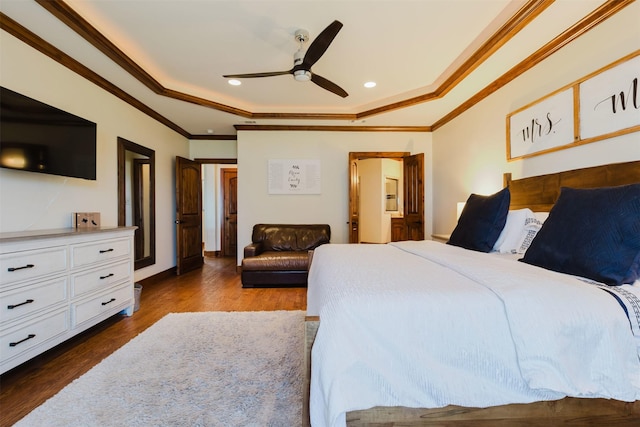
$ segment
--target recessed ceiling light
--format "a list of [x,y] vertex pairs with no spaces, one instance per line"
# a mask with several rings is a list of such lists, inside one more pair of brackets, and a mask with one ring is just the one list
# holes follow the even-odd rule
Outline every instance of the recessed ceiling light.
[[228,80],[228,82],[230,85],[238,86],[241,85],[241,81],[236,79],[232,79]]
[[376,82],[370,81],[365,83],[364,82],[364,86],[367,88],[372,88],[376,86]]

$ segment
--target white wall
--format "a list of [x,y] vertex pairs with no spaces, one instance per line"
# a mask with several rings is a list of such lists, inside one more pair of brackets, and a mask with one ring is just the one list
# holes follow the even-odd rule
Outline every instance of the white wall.
[[449,234],[456,225],[456,202],[465,201],[470,193],[490,194],[502,188],[503,172],[511,172],[514,179],[578,168],[640,159],[640,134],[636,133],[511,162],[506,161],[506,118],[507,114],[583,77],[637,50],[640,46],[640,27],[638,20],[640,13],[640,3],[636,2],[541,63],[458,117],[433,133],[434,233]]
[[[390,230],[391,226],[390,215],[385,218],[383,195],[384,181],[382,167],[382,159],[366,159],[358,161],[358,169],[360,192],[359,203],[359,232],[360,242],[371,243],[387,243],[387,233],[390,237]],[[385,233],[386,228],[389,232]]]
[[218,196],[220,184],[219,171],[216,164],[203,164],[201,169],[202,183],[202,211],[203,233],[202,237],[204,244],[204,249],[206,252],[219,250],[219,244],[215,243],[219,241],[219,227],[217,223],[217,213],[219,206]]
[[[251,230],[255,223],[328,223],[332,228],[332,243],[348,243],[348,198],[349,176],[348,153],[363,151],[406,151],[412,154],[425,153],[425,214],[427,218],[426,235],[431,234],[431,179],[431,133],[377,132],[250,131],[238,131],[238,261],[242,260],[242,248],[251,241]],[[321,163],[321,195],[268,195],[268,159],[318,159]]]
[[116,226],[118,217],[117,164],[117,136],[155,150],[156,172],[156,264],[136,271],[134,279],[139,280],[175,266],[175,156],[188,157],[189,144],[185,138],[124,102],[4,32],[0,32],[2,48],[0,52],[0,85],[97,123],[97,180],[91,181],[19,171],[0,169],[0,232],[71,227],[71,213],[81,211],[100,212],[102,226]]
[[236,140],[189,140],[189,159],[237,159],[237,144]]

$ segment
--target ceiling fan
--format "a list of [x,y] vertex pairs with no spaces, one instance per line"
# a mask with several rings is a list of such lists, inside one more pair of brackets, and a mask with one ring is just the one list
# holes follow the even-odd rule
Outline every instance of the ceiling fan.
[[342,97],[347,97],[348,93],[336,84],[317,74],[311,72],[311,68],[321,57],[325,52],[343,25],[340,21],[335,20],[328,26],[315,38],[306,51],[304,49],[304,44],[308,41],[309,37],[308,31],[300,29],[295,32],[295,40],[300,43],[300,48],[294,53],[294,65],[292,69],[283,71],[242,74],[224,75],[223,78],[247,78],[270,77],[288,74],[292,74],[296,81],[311,81],[322,88]]

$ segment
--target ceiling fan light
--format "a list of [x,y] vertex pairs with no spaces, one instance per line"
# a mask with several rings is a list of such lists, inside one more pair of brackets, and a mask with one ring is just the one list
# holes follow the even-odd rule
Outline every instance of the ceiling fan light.
[[232,79],[228,80],[228,82],[230,85],[237,86],[241,85],[241,81],[236,79]]
[[297,81],[306,82],[304,81],[309,81],[311,78],[311,74],[309,71],[305,70],[298,70],[294,72],[294,79]]

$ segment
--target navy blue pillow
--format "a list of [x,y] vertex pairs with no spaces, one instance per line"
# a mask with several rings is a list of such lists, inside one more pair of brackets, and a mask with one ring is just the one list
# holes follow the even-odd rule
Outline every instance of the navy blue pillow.
[[610,285],[619,285],[636,281],[640,275],[640,183],[622,186],[587,189],[562,188],[558,201],[551,210],[549,216],[536,236],[521,261],[555,271],[584,277]]
[[487,252],[491,251],[501,232],[505,225],[510,202],[510,193],[508,187],[490,196],[486,196],[471,194],[468,199],[458,221],[458,223],[447,243],[448,244],[482,252]]

